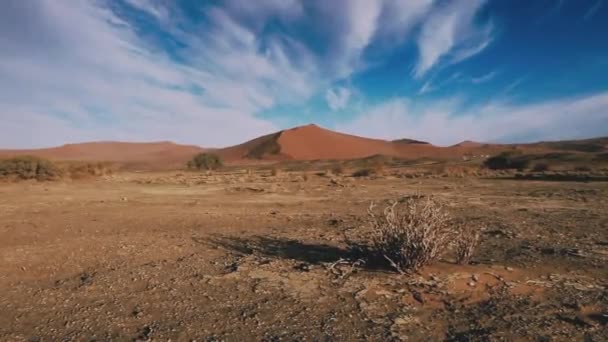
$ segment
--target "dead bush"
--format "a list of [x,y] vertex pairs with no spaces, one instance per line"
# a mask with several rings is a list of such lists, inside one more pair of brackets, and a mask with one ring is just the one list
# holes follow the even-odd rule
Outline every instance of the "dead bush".
[[422,267],[431,263],[453,247],[455,248],[456,260],[459,264],[466,264],[470,263],[479,243],[479,230],[462,222],[456,222],[441,203],[432,197],[419,194],[404,197],[385,208],[381,215],[376,214],[373,202],[368,211],[370,218],[372,229],[371,243],[366,250],[368,257],[388,261],[391,266],[401,273],[416,271]]
[[368,177],[376,173],[375,172],[373,169],[369,168],[364,168],[356,171],[351,175],[354,177]]
[[532,171],[537,172],[545,172],[550,170],[550,168],[549,164],[545,163],[536,163],[533,168]]
[[385,164],[381,163],[382,162],[377,162],[372,166],[373,174],[376,175],[383,175],[385,172]]
[[454,241],[455,245],[456,253],[456,260],[458,264],[468,264],[470,263],[479,243],[480,236],[478,230],[472,227],[461,224],[456,231],[457,234]]
[[344,169],[342,165],[336,165],[331,169],[331,173],[334,175],[342,175],[344,173]]
[[456,233],[449,214],[440,203],[431,197],[422,198],[410,198],[400,203],[396,202],[384,209],[382,215],[376,215],[373,203],[368,210],[373,231],[372,242],[373,253],[384,258],[400,273],[415,271],[435,260],[447,249]]
[[20,156],[12,158],[0,160],[0,177],[27,179],[35,179],[40,181],[53,180],[60,178],[62,175],[62,170],[50,161],[36,157],[30,156]]
[[83,179],[93,177],[97,177],[112,174],[114,170],[114,166],[110,163],[106,162],[66,162],[60,164],[64,174],[68,177],[72,179]]
[[281,170],[275,167],[274,166],[271,170],[271,176],[275,177],[281,174]]

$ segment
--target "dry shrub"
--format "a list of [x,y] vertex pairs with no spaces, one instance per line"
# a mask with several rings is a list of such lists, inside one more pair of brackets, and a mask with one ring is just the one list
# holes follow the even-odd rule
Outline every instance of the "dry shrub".
[[275,167],[274,167],[272,168],[271,169],[271,176],[275,177],[281,174],[281,170]]
[[549,165],[546,163],[536,163],[533,167],[532,171],[537,172],[542,172],[549,171],[550,169]]
[[106,162],[69,162],[61,164],[64,171],[64,173],[72,179],[82,179],[86,178],[102,176],[112,174],[114,170],[114,166],[110,163]]
[[584,172],[589,172],[591,171],[591,167],[584,165],[579,165],[574,168],[575,171]]
[[331,173],[334,175],[342,175],[344,173],[344,169],[342,165],[336,165],[331,169]]
[[385,208],[382,215],[376,215],[373,203],[368,210],[373,231],[371,247],[373,256],[384,258],[400,273],[416,271],[422,267],[431,263],[447,251],[452,244],[456,244],[457,252],[457,261],[464,263],[469,262],[480,238],[475,230],[464,230],[465,225],[455,224],[451,217],[440,202],[431,197],[410,196]]
[[466,225],[460,225],[456,231],[457,235],[455,241],[456,255],[456,259],[457,263],[462,264],[468,264],[470,263],[479,243],[480,237],[478,230],[471,227],[467,227]]
[[375,172],[373,169],[369,168],[365,168],[357,170],[351,175],[354,177],[368,177],[376,173]]
[[188,169],[203,170],[215,170],[223,166],[222,160],[220,156],[212,153],[199,153],[192,158],[192,160],[188,161],[187,165]]
[[442,175],[448,177],[452,177],[463,178],[469,176],[478,176],[479,166],[466,166],[452,165],[450,166],[444,166]]
[[373,172],[376,175],[383,175],[385,172],[385,167],[384,163],[380,162],[377,162],[372,166]]
[[53,180],[60,178],[62,175],[62,170],[50,161],[36,157],[30,156],[21,156],[12,158],[0,160],[0,177],[24,179],[35,179],[40,181]]

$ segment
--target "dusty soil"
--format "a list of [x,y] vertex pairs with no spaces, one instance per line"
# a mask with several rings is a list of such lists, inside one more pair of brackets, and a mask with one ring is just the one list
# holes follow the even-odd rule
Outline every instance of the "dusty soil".
[[[260,174],[210,175],[183,173],[120,174],[98,181],[59,183],[0,183],[0,341],[114,340],[235,341],[401,340],[578,340],[599,341],[608,339],[608,182],[554,182],[468,178],[397,178],[358,179],[282,173],[275,177]],[[432,194],[448,203],[455,215],[482,230],[481,245],[472,265],[456,266],[449,256],[414,275],[400,275],[389,269],[353,261],[345,239],[365,242],[366,210],[370,202],[401,198],[415,193]]]

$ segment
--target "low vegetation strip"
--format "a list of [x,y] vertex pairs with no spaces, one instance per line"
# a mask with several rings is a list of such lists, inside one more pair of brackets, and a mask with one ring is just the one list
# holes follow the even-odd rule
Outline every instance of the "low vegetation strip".
[[53,163],[47,160],[30,156],[22,156],[1,160],[0,161],[0,177],[23,179],[35,179],[40,181],[57,179],[62,176],[62,170]]
[[112,173],[114,169],[112,163],[100,162],[54,162],[42,158],[31,156],[18,156],[5,159],[0,159],[0,178],[11,180],[27,180],[50,181],[68,178],[69,179],[78,179],[106,175]]

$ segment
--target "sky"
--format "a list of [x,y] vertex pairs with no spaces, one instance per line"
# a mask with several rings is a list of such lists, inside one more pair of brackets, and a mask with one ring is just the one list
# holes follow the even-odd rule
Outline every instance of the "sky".
[[34,148],[89,141],[171,141],[208,147],[227,146],[282,129],[310,123],[338,131],[381,139],[412,138],[444,146],[467,140],[490,142],[523,142],[608,136],[608,0],[179,0],[5,0],[0,3],[0,148]]

